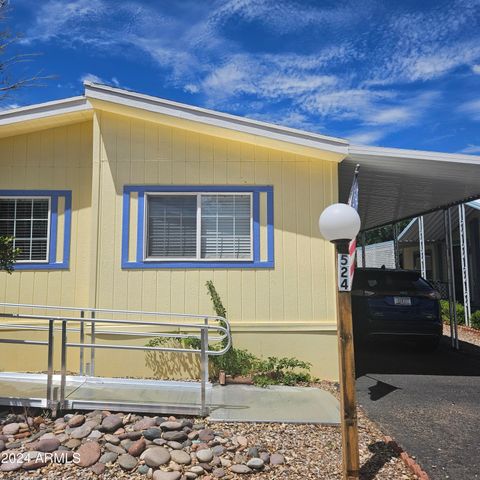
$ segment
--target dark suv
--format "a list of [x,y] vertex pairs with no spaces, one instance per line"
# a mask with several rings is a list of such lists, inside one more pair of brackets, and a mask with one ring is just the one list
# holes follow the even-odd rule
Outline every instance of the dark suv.
[[354,332],[356,340],[362,341],[374,338],[396,338],[412,340],[423,349],[434,350],[438,345],[442,335],[442,325],[440,316],[439,293],[416,271],[369,268],[358,268],[355,272],[352,291],[352,305]]

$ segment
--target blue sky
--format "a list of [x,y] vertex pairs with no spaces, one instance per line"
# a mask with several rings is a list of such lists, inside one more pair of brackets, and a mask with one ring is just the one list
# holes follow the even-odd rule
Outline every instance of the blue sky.
[[355,1],[235,0],[226,1],[190,0],[166,1],[60,0],[11,0],[10,28],[23,34],[23,40],[14,48],[20,52],[35,52],[43,54],[23,68],[57,76],[43,87],[24,89],[8,100],[10,105],[24,105],[82,94],[82,79],[88,79],[187,103],[303,129],[351,139],[354,143],[480,154],[480,0],[359,0]]

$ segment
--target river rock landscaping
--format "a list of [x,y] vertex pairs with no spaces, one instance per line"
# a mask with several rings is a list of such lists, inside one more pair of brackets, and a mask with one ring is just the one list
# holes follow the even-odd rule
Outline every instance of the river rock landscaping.
[[[275,424],[211,423],[202,419],[187,419],[94,411],[87,413],[68,414],[54,420],[47,417],[10,413],[0,416],[0,479],[118,479],[186,480],[199,478],[204,480],[252,478],[265,479],[341,479],[341,438],[339,428],[334,426]],[[362,463],[362,479],[416,479],[382,440],[383,435],[361,414],[360,438]]]

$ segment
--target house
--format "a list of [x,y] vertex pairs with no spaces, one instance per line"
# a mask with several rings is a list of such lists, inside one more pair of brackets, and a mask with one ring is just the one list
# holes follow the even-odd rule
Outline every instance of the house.
[[[338,379],[334,248],[319,236],[317,220],[324,207],[339,201],[339,165],[342,160],[376,162],[394,160],[397,171],[402,162],[436,162],[438,156],[414,151],[351,146],[347,140],[292,129],[178,103],[117,88],[85,82],[85,95],[0,112],[0,234],[13,235],[21,253],[13,275],[0,271],[0,300],[13,303],[169,312],[212,313],[212,306],[204,284],[212,279],[227,309],[236,345],[263,356],[292,356],[312,363],[312,374],[325,379]],[[143,353],[99,350],[96,363],[98,376],[152,375]],[[0,369],[8,371],[37,371],[45,368],[45,348],[27,350],[7,344],[0,351]],[[472,179],[470,156],[445,155],[439,168],[456,168],[455,172],[463,172],[455,162],[465,162],[465,179]],[[389,207],[385,201],[376,214],[370,205],[367,227],[383,222]],[[1,331],[13,338],[24,338],[25,331],[13,329]],[[122,340],[144,346],[147,339],[132,335]],[[394,209],[399,213],[410,212],[418,201]],[[361,190],[360,205],[368,204],[363,195],[376,191],[373,187]],[[111,340],[107,325],[97,339]],[[442,199],[459,194],[443,188]],[[78,364],[77,355],[68,362],[74,370]],[[476,186],[462,187],[462,196]],[[376,181],[373,173],[364,177]],[[31,332],[40,338],[45,332]],[[384,183],[384,174],[377,178]]]

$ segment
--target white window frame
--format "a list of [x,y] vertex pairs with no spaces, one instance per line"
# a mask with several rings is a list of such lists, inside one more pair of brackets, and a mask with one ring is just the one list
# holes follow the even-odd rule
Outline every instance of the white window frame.
[[[213,191],[209,192],[203,191],[194,191],[190,192],[145,192],[145,201],[143,215],[144,215],[143,222],[144,229],[143,236],[143,262],[169,262],[173,261],[180,262],[189,262],[193,261],[197,262],[246,262],[253,261],[254,256],[253,247],[254,243],[253,234],[253,192],[231,192]],[[205,258],[201,258],[201,229],[202,225],[201,212],[201,196],[212,196],[219,195],[223,196],[230,195],[250,196],[250,256],[243,258],[219,258],[213,257]],[[196,257],[151,257],[147,256],[148,231],[148,219],[149,197],[160,196],[179,196],[181,195],[196,196],[197,200],[197,218],[196,241]]]
[[[27,260],[15,260],[15,263],[28,264],[48,264],[50,259],[51,225],[51,196],[0,196],[0,200],[47,200],[48,202],[47,232],[47,240],[46,259],[44,260],[31,259]],[[11,236],[15,239],[16,221],[16,209],[15,207],[14,224],[14,235]],[[30,219],[32,223],[32,229],[33,227],[33,207],[32,210],[32,215]],[[32,237],[30,237],[30,241],[34,241]]]

